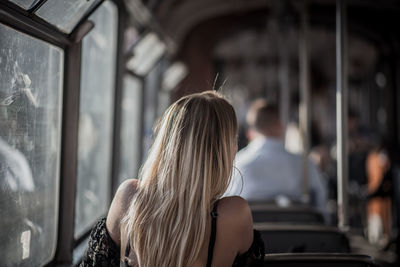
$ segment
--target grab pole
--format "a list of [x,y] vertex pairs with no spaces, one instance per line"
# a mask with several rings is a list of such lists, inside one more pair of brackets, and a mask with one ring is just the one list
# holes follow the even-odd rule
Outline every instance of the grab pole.
[[347,63],[347,32],[346,9],[344,0],[337,0],[336,3],[336,111],[337,133],[337,174],[338,216],[338,227],[343,230],[347,230],[349,222],[348,207],[348,149],[347,141],[348,133],[347,121],[348,100],[347,102],[348,90]]

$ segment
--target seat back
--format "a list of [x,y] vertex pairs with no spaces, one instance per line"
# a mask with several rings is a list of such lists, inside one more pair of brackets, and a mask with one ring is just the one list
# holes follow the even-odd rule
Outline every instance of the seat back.
[[314,224],[320,225],[324,224],[324,219],[321,213],[307,206],[301,205],[295,205],[287,207],[280,207],[276,205],[257,203],[251,203],[250,207],[252,211],[253,218],[253,222],[257,223],[261,223],[265,222],[267,223],[280,222],[294,224]]
[[330,253],[307,253],[297,254],[286,253],[282,254],[266,254],[264,258],[264,266],[269,267],[318,267],[322,266],[327,267],[377,267],[379,266],[372,257],[364,255],[352,254]]
[[320,252],[329,253],[349,253],[350,249],[349,240],[345,234],[334,227],[315,225],[303,225],[281,224],[255,224],[254,227],[261,232],[260,233],[265,245],[265,249],[266,253],[304,253],[311,252],[316,253]]

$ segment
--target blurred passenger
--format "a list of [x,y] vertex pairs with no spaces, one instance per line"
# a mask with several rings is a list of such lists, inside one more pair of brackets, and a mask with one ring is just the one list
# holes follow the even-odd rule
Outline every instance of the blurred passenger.
[[[249,145],[237,153],[235,164],[238,170],[234,174],[231,184],[226,195],[239,195],[250,201],[275,201],[283,196],[294,202],[301,202],[302,198],[302,185],[303,181],[302,176],[303,171],[302,160],[302,156],[298,155],[292,154],[285,150],[283,139],[283,127],[279,118],[279,111],[277,107],[269,104],[264,100],[260,99],[252,103],[247,115],[247,121],[249,128],[248,137],[250,141]],[[322,211],[324,211],[326,200],[326,189],[317,168],[310,160],[308,164],[309,182],[311,193],[311,203]]]
[[348,114],[348,171],[349,175],[348,188],[348,197],[351,204],[349,207],[349,223],[352,228],[365,229],[368,225],[368,218],[366,206],[367,204],[367,192],[369,180],[367,172],[367,159],[369,154],[379,139],[372,131],[363,125],[360,124],[360,120],[358,112],[352,108],[350,108]]
[[367,128],[360,125],[358,113],[350,108],[348,116],[348,131],[349,163],[349,177],[350,183],[354,184],[353,187],[360,191],[358,188],[366,186],[367,182],[366,163],[367,157],[373,146],[373,143],[377,141],[377,137],[374,138],[371,132]]
[[390,167],[390,160],[385,150],[381,149],[373,149],[369,154],[367,158],[368,191],[369,197],[367,208],[367,226],[368,240],[372,243],[387,242],[390,235],[391,225],[391,214],[392,206],[391,208],[392,185]]
[[234,157],[237,150],[237,124],[234,109],[229,103],[213,91],[184,97],[173,104],[165,113],[158,125],[154,143],[140,174],[140,180],[127,180],[120,186],[112,203],[106,220],[102,220],[96,225],[91,234],[88,247],[81,266],[119,266],[121,259],[126,265],[143,267],[158,266],[182,267],[192,266],[262,266],[264,250],[260,234],[253,230],[251,213],[247,202],[239,197],[220,198],[230,183]]
[[285,138],[284,136],[285,141],[284,145],[286,150],[291,153],[296,154],[301,154],[303,150],[303,146],[301,138],[300,130],[297,124],[293,122],[289,122],[286,127]]

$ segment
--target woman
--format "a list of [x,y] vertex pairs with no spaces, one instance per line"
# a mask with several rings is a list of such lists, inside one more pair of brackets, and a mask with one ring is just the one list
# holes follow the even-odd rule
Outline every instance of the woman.
[[166,266],[176,267],[219,266],[255,266],[262,263],[264,248],[258,233],[253,234],[251,211],[246,201],[238,197],[220,198],[226,190],[230,181],[234,158],[237,150],[237,124],[234,110],[230,104],[215,92],[207,92],[186,96],[177,101],[166,111],[157,128],[155,141],[141,172],[140,180],[126,180],[119,188],[111,205],[106,221],[102,220],[95,227],[91,234],[90,241],[81,266],[108,265],[119,266],[119,257],[129,266],[151,267]]

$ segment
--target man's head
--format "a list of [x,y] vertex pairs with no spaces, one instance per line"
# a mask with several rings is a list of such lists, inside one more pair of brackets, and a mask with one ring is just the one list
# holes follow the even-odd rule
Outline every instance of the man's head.
[[277,106],[269,103],[263,99],[256,99],[251,105],[248,111],[246,119],[247,123],[249,127],[249,131],[248,135],[249,139],[254,139],[254,137],[257,133],[269,137],[282,138],[283,134],[283,130],[281,122],[279,116],[279,110]]

